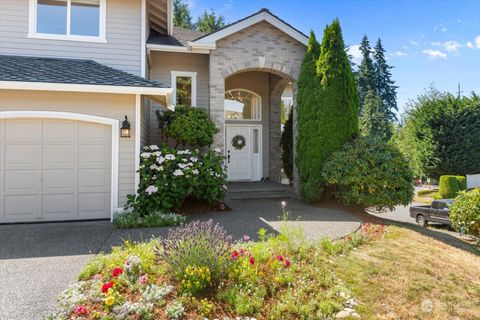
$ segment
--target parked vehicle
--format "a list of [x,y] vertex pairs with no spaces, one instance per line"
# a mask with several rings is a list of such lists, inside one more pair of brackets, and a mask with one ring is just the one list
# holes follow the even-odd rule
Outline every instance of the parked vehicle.
[[449,215],[450,210],[449,207],[453,203],[453,199],[442,199],[440,200],[435,200],[429,205],[411,206],[409,210],[410,212],[410,216],[414,218],[419,225],[423,226],[427,226],[428,222],[435,222],[444,224],[451,225],[451,221]]

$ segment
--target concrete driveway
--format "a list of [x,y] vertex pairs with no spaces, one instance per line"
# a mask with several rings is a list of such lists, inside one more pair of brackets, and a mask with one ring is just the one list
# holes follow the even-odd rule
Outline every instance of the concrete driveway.
[[[75,281],[76,276],[91,256],[100,252],[109,252],[112,245],[120,245],[125,238],[135,241],[147,240],[154,236],[167,236],[168,228],[117,230],[107,221],[87,222],[8,225],[0,225],[0,319],[12,320],[41,319],[54,309],[56,297],[69,285]],[[207,220],[211,218],[223,225],[237,240],[246,234],[254,239],[259,228],[264,228],[271,232],[276,232],[282,223],[280,217],[282,212],[279,200],[233,200],[228,203],[233,210],[229,212],[197,214],[190,216],[188,220]],[[288,223],[302,226],[306,236],[310,239],[325,237],[338,238],[354,231],[360,226],[360,220],[347,212],[336,209],[308,206],[299,201],[290,200],[287,207],[292,213]]]

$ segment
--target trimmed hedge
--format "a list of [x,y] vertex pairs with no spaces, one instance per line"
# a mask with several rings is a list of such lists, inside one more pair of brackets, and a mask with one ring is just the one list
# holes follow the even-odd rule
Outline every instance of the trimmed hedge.
[[471,191],[461,191],[455,199],[450,208],[450,217],[452,221],[452,227],[458,231],[475,237],[478,243],[480,243],[480,189],[478,188]]
[[282,154],[281,158],[282,158],[283,167],[284,171],[290,182],[294,181],[293,180],[293,109],[289,112],[289,117],[286,121],[284,127],[284,131],[282,132],[281,141]]
[[446,175],[440,176],[439,189],[439,193],[442,198],[452,198],[456,197],[459,192],[467,189],[466,178],[462,176]]

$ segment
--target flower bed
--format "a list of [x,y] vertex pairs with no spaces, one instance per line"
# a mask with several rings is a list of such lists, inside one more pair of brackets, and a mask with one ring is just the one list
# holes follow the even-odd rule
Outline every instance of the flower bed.
[[331,318],[340,313],[355,316],[356,303],[345,286],[334,274],[331,267],[332,259],[363,243],[382,237],[385,232],[385,227],[366,224],[358,232],[335,242],[324,240],[319,243],[310,243],[300,238],[294,238],[287,232],[277,237],[266,235],[264,230],[259,232],[260,242],[252,242],[247,235],[242,240],[233,243],[223,229],[211,221],[191,223],[170,232],[168,238],[137,244],[126,242],[123,247],[114,248],[111,254],[98,256],[89,262],[79,277],[79,281],[64,292],[59,299],[59,309],[48,319],[101,319],[105,320],[120,319],[234,319],[238,317],[242,319],[317,319]]

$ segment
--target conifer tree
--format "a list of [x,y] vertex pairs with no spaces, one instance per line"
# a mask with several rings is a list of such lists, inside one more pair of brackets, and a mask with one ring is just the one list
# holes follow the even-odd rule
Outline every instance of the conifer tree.
[[319,132],[318,133],[319,125],[318,121],[319,111],[318,97],[319,89],[319,80],[316,73],[316,65],[320,52],[320,46],[313,31],[311,31],[307,50],[302,63],[300,73],[297,84],[297,105],[296,109],[297,115],[297,134],[296,157],[295,162],[298,169],[299,177],[300,194],[306,198],[307,190],[311,184],[310,180],[314,178],[314,174],[317,169],[319,175],[321,171],[316,162],[316,155],[317,149],[312,146],[318,138]]
[[375,80],[375,84],[378,96],[379,96],[382,102],[383,107],[385,110],[384,112],[386,116],[388,121],[392,122],[397,119],[395,111],[398,111],[398,108],[396,100],[396,90],[398,87],[392,79],[391,69],[394,67],[388,65],[385,56],[385,49],[384,49],[380,38],[379,38],[374,49],[374,60]]
[[364,107],[360,121],[360,130],[362,135],[366,136],[375,137],[379,138],[384,141],[388,141],[392,135],[392,125],[389,121],[384,109],[383,104],[379,96],[373,90],[369,90],[366,95],[365,100]]
[[217,16],[213,9],[211,9],[210,12],[206,11],[201,15],[203,16],[198,17],[195,27],[196,30],[209,33],[217,30],[225,26],[225,18],[221,15]]
[[193,29],[194,27],[193,23],[192,22],[192,18],[190,12],[190,10],[187,3],[186,3],[181,0],[174,0],[174,7],[173,20],[174,26],[189,29]]
[[366,95],[369,90],[376,90],[375,71],[373,61],[371,55],[372,50],[367,36],[365,34],[360,45],[360,50],[362,54],[362,60],[357,73],[357,83],[359,95],[360,103],[359,115],[361,114],[365,100]]

